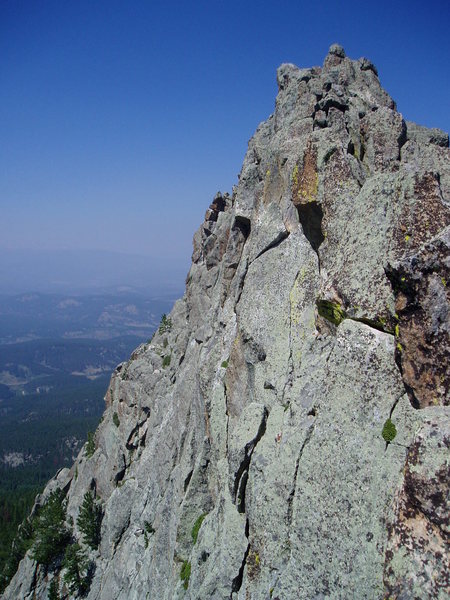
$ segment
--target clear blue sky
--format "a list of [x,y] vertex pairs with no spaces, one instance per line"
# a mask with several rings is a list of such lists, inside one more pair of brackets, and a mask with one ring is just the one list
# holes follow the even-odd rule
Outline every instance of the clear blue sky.
[[246,1],[170,2],[127,0],[70,1],[1,0],[0,9],[0,248],[65,249],[83,248],[120,251],[185,262],[188,267],[192,236],[216,190],[230,191],[237,178],[248,141],[260,121],[272,113],[276,92],[275,68],[284,61],[303,66],[321,64],[331,42],[341,43],[350,57],[368,56],[377,66],[383,86],[392,94],[405,118],[449,130],[450,89],[450,4],[449,0],[369,1]]

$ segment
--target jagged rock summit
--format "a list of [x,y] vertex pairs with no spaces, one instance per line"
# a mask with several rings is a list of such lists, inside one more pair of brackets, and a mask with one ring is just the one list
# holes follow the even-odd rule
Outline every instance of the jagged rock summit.
[[[194,249],[185,292],[150,343],[142,345],[114,372],[106,398],[106,411],[88,451],[83,450],[71,470],[62,470],[48,485],[38,504],[44,505],[52,489],[62,488],[67,504],[67,527],[93,564],[88,600],[201,600],[402,599],[448,598],[449,418],[449,320],[450,166],[447,134],[405,121],[379,82],[376,68],[368,59],[350,60],[339,45],[332,45],[322,67],[302,69],[286,63],[277,70],[278,92],[274,114],[259,126],[249,146],[234,194],[217,194],[194,238]],[[58,557],[48,566],[36,563],[28,550],[3,598],[46,599],[50,585],[64,597],[74,597],[64,580],[66,570]],[[89,489],[104,509],[98,550],[85,545],[78,523],[81,506]]]

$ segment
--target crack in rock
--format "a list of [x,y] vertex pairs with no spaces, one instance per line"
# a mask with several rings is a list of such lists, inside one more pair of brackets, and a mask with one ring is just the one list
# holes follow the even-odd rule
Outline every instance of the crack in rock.
[[292,488],[288,498],[287,517],[287,522],[290,526],[292,522],[293,508],[293,502],[295,495],[299,465],[305,448],[309,442],[312,436],[314,428],[314,424],[312,422],[308,430],[304,441],[297,456]]
[[239,513],[245,513],[245,494],[248,477],[248,473],[252,455],[257,445],[265,433],[268,414],[267,408],[264,408],[263,417],[256,436],[256,437],[245,445],[245,456],[239,467],[235,477],[233,495],[233,499],[237,506]]
[[[245,451],[246,456],[242,462],[235,477],[234,492],[234,500],[237,505],[238,512],[245,513],[245,494],[251,460],[254,451],[257,445],[264,435],[266,430],[267,419],[269,414],[267,408],[264,408],[263,417],[256,436],[253,440],[246,444]],[[244,571],[249,553],[250,549],[250,544],[248,542],[238,574],[232,581],[232,587],[229,599],[232,600],[233,594],[239,592],[242,586]],[[245,528],[245,535],[248,541],[249,535],[249,521],[247,516]]]
[[243,274],[241,276],[239,283],[238,289],[237,296],[234,307],[234,312],[236,312],[236,308],[240,300],[243,290],[245,282],[245,281],[248,271],[250,265],[248,261],[248,257],[244,260],[246,261]]
[[[239,571],[238,575],[233,579],[232,584],[232,590],[230,594],[230,600],[232,600],[233,594],[239,592],[242,586],[243,580],[243,576],[245,567],[249,553],[250,547],[250,542],[247,546]],[[248,525],[248,519],[247,522]],[[247,530],[247,525],[246,528]]]
[[272,242],[271,242],[262,250],[258,253],[256,257],[252,260],[250,264],[252,264],[259,258],[264,254],[270,250],[275,248],[280,245],[283,241],[287,239],[290,234],[290,232],[286,230],[279,233]]

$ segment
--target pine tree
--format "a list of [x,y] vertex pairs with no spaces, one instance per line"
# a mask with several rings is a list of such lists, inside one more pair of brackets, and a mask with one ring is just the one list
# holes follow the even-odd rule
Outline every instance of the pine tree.
[[170,331],[172,327],[172,320],[164,313],[161,318],[160,324],[158,330],[160,334],[162,334]]
[[68,546],[66,549],[63,565],[65,572],[63,578],[68,587],[71,594],[76,593],[83,595],[89,589],[89,562],[84,552],[78,543],[75,543]]
[[32,548],[32,556],[39,564],[48,565],[63,552],[70,539],[70,533],[65,524],[66,514],[66,507],[62,490],[58,489],[50,494],[47,502],[41,509],[37,517],[34,522],[34,542]]
[[49,587],[48,600],[60,600],[59,592],[58,579],[54,578],[51,582]]
[[96,449],[95,444],[94,433],[90,431],[89,431],[87,435],[87,441],[85,449],[85,454],[88,458],[92,457]]
[[77,525],[83,536],[83,541],[93,549],[97,549],[100,541],[100,532],[102,517],[102,510],[99,504],[95,500],[91,492],[87,491],[84,496],[77,520]]
[[12,543],[2,571],[0,571],[0,594],[2,593],[16,572],[18,565],[32,545],[33,541],[33,526],[32,521],[27,517],[18,528],[17,533]]

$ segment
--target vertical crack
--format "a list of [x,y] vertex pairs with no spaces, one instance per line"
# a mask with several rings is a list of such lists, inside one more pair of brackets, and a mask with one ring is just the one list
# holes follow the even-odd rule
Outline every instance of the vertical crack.
[[226,426],[226,430],[225,434],[226,438],[226,457],[228,457],[229,437],[229,418],[230,420],[228,409],[228,404],[227,387],[224,381],[224,390],[225,406]]
[[244,286],[246,277],[248,272],[249,264],[248,257],[244,260],[246,261],[244,271],[240,278],[238,290],[237,295],[237,297],[235,301],[234,310],[236,313],[236,308],[240,300]]
[[402,392],[394,402],[394,403],[391,408],[389,415],[389,418],[391,418],[398,403],[403,396],[405,392]]
[[[290,302],[289,313],[289,338],[288,342],[289,348],[289,352],[287,368],[287,375],[285,383],[283,387],[282,396],[282,404],[285,405],[285,398],[288,387],[292,386],[293,373],[294,369],[292,355],[292,307]],[[294,283],[293,287],[295,287],[300,271],[298,271],[294,279]],[[291,291],[292,294],[292,288]]]
[[245,513],[245,494],[248,477],[248,473],[252,455],[258,443],[265,433],[268,414],[267,410],[265,407],[262,420],[257,433],[256,437],[245,446],[245,456],[239,467],[235,477],[233,495],[233,499],[237,506],[239,513]]
[[293,484],[291,491],[288,498],[287,521],[288,525],[291,525],[292,521],[293,509],[293,500],[294,500],[297,481],[299,466],[304,450],[306,446],[309,442],[312,436],[314,428],[314,424],[311,424],[307,432],[299,453],[296,460],[296,464],[294,473]]
[[[233,593],[239,592],[242,586],[243,580],[243,575],[250,548],[250,544],[248,544],[240,567],[238,575],[233,579],[232,584],[232,590],[230,596],[230,600],[232,600]],[[246,527],[246,533],[248,538],[248,520],[247,518]]]
[[[241,464],[235,477],[234,492],[234,500],[237,504],[238,512],[245,513],[245,494],[250,464],[253,453],[257,445],[265,433],[268,415],[266,407],[264,410],[263,417],[256,436],[253,440],[246,445],[245,450],[245,457]],[[238,574],[232,581],[230,600],[232,600],[233,594],[239,592],[242,586],[244,571],[250,548],[250,543],[248,542]],[[245,537],[249,540],[249,520],[247,516],[245,527]]]
[[299,270],[296,274],[294,281],[289,297],[290,306],[289,309],[289,329],[288,327],[289,335],[288,343],[289,347],[289,354],[287,364],[287,374],[285,382],[282,393],[281,402],[283,406],[287,406],[285,400],[288,388],[292,386],[293,380],[294,366],[293,359],[292,336],[292,314],[293,310],[291,296],[292,292],[296,285],[301,271]]

